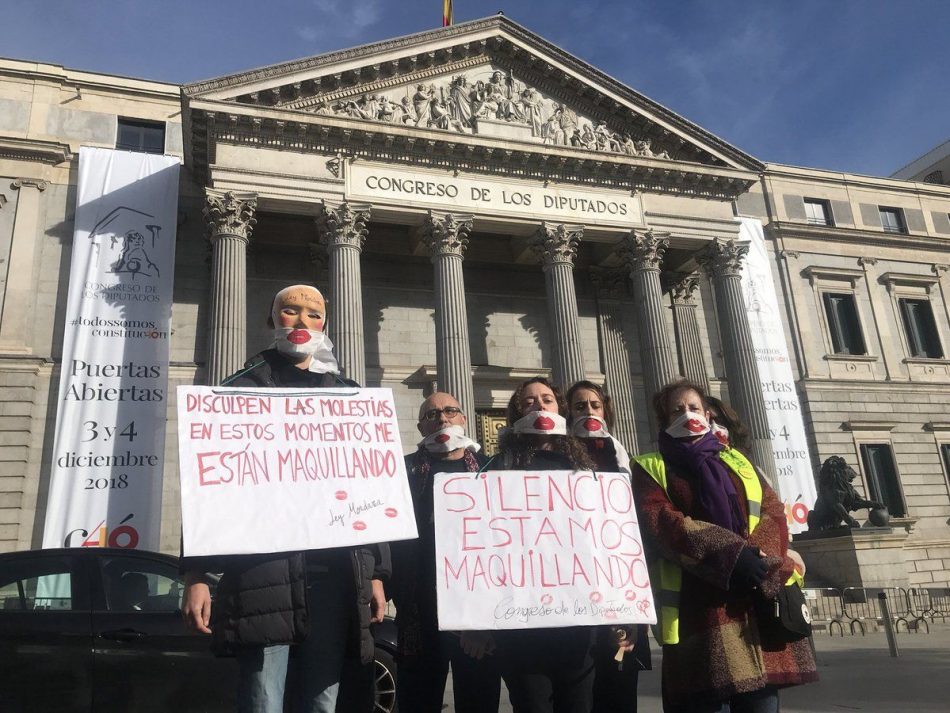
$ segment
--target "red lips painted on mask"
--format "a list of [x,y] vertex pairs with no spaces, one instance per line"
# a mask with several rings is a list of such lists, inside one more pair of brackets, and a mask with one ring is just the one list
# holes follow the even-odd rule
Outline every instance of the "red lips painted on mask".
[[685,422],[684,427],[691,432],[696,434],[701,433],[705,430],[705,426],[699,421],[695,419],[690,419]]
[[720,431],[714,432],[714,434],[721,444],[725,446],[729,445],[728,435]]
[[286,337],[287,341],[298,345],[307,343],[311,338],[309,333],[305,330],[296,329],[290,332]]
[[534,422],[533,427],[538,430],[553,430],[555,426],[553,419],[545,416],[539,416]]
[[442,433],[435,437],[435,442],[440,443],[447,443],[450,439],[450,435]]
[[593,418],[588,418],[584,423],[584,427],[587,431],[592,432],[600,431],[602,427],[600,422]]

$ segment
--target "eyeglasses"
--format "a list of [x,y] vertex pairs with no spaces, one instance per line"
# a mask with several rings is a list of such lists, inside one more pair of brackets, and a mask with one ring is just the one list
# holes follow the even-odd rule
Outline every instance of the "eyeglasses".
[[430,409],[423,414],[421,420],[428,421],[435,421],[443,414],[450,419],[462,414],[462,410],[459,408],[450,406],[442,409]]

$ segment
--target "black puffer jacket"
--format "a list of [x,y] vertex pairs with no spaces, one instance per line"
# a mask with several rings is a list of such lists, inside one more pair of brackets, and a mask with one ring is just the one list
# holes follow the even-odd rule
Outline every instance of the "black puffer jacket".
[[[296,643],[304,640],[309,633],[306,593],[307,554],[302,552],[234,556],[183,558],[182,567],[189,571],[222,572],[212,611],[211,625],[215,650],[220,653],[231,653],[236,647]],[[355,597],[348,653],[367,663],[373,660],[374,646],[370,629],[372,590],[371,579],[388,580],[391,569],[389,546],[384,544],[315,551],[322,564],[329,562],[352,570]],[[270,388],[291,387],[308,388],[357,387],[356,383],[331,374],[318,374],[298,368],[271,348],[257,355],[247,362],[243,370],[225,380],[221,385]]]

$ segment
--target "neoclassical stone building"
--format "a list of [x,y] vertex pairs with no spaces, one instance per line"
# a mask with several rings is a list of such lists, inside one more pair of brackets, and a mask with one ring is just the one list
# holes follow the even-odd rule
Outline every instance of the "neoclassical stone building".
[[[566,384],[585,377],[604,384],[618,405],[618,435],[631,451],[651,447],[650,393],[681,373],[730,400],[751,428],[758,462],[775,475],[766,412],[777,400],[758,379],[739,277],[744,254],[735,216],[758,217],[765,225],[814,466],[838,453],[861,473],[857,488],[885,500],[895,514],[907,563],[895,579],[912,583],[950,582],[950,318],[949,303],[950,187],[762,163],[502,16],[491,18],[180,87],[0,59],[0,549],[25,549],[39,544],[48,487],[79,145],[153,150],[182,156],[170,385],[217,382],[268,343],[267,315],[274,290],[293,282],[315,282],[330,299],[329,331],[346,374],[366,385],[392,387],[398,400],[404,447],[414,447],[416,407],[434,387],[457,393],[480,440],[491,449],[507,398],[518,381],[540,373]],[[174,402],[168,412],[162,547],[177,550],[179,527]]]

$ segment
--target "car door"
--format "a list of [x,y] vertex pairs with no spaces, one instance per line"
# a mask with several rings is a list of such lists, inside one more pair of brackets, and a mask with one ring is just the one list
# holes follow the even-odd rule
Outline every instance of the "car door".
[[82,561],[67,553],[38,551],[0,555],[0,711],[7,713],[28,713],[51,710],[73,713],[90,713],[92,702],[92,635],[88,573]]
[[210,651],[210,637],[187,631],[180,614],[180,603],[184,585],[175,558],[111,550],[97,553],[97,571],[93,581],[94,683],[94,713],[206,712],[234,711],[237,666],[234,658],[217,658]]

